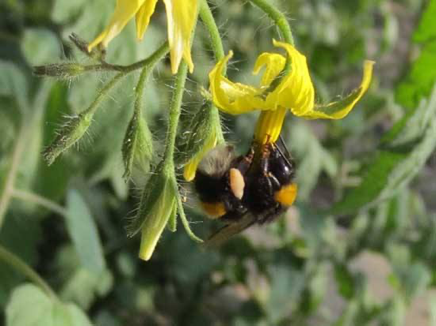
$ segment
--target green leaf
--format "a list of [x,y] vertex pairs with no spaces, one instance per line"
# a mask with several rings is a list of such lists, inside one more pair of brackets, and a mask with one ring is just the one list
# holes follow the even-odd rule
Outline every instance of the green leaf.
[[364,176],[362,183],[356,188],[347,193],[343,199],[334,205],[330,212],[334,214],[343,214],[352,213],[362,208],[368,207],[383,200],[388,199],[394,195],[412,179],[421,169],[433,151],[436,146],[436,87],[435,87],[429,100],[423,101],[419,107],[412,114],[408,116],[408,121],[398,121],[401,127],[393,126],[394,131],[387,135],[388,141],[384,142],[369,165]]
[[28,88],[27,81],[25,76],[21,70],[15,65],[11,63],[0,60],[0,96],[6,96],[14,98],[18,104],[18,107],[22,114],[29,109]]
[[[36,264],[38,256],[37,248],[41,238],[41,229],[37,220],[24,218],[15,214],[7,214],[3,225],[0,232],[0,244],[12,252],[24,261],[30,265]],[[4,306],[11,291],[16,286],[23,280],[23,276],[17,273],[15,269],[11,268],[8,264],[0,261],[0,307]]]
[[23,40],[21,44],[22,50],[27,61],[32,65],[37,65],[51,63],[55,61],[59,60],[61,53],[61,48],[62,44],[60,42],[56,37],[54,33],[47,29],[26,29],[24,35]]
[[303,273],[289,265],[282,264],[271,266],[269,269],[271,284],[270,298],[266,303],[266,310],[274,324],[278,324],[277,321],[286,316],[296,305],[300,297],[304,287],[305,281],[305,277]]
[[67,228],[79,256],[82,265],[91,272],[100,275],[103,271],[105,267],[105,259],[104,259],[102,247],[97,228],[90,212],[85,202],[77,190],[69,190],[67,197],[67,208],[68,214],[66,219],[67,221]]
[[334,271],[335,278],[338,285],[338,290],[341,295],[342,296],[347,299],[352,299],[355,295],[355,291],[354,278],[353,274],[349,271],[346,265],[336,265]]
[[99,275],[90,272],[86,269],[82,268],[78,268],[73,275],[64,286],[61,291],[60,295],[64,301],[72,301],[78,304],[82,309],[88,309],[97,297],[105,295],[110,291],[113,285],[113,276],[107,269]]
[[64,304],[50,298],[39,288],[31,284],[25,284],[15,289],[12,295],[11,299],[6,308],[6,326],[84,326],[91,325],[91,323],[85,314],[76,306],[72,304]]
[[432,88],[436,81],[436,69],[429,68],[436,66],[436,22],[434,18],[436,15],[436,0],[430,0],[422,15],[421,21],[414,34],[414,41],[423,44],[420,55],[414,62],[408,74],[404,80],[399,86],[396,91],[396,98],[398,102],[408,108],[412,108],[416,106],[423,97],[427,97],[431,92]]
[[436,17],[436,0],[429,0],[426,8],[422,15],[420,23],[414,33],[414,41],[419,43],[423,43],[429,41],[434,41],[436,37],[436,20],[433,18]]
[[[57,201],[65,197],[65,193],[71,172],[69,169],[69,160],[57,160],[50,166],[40,160],[34,186],[36,192],[44,197]],[[43,144],[48,145],[51,140],[55,137],[57,126],[62,122],[64,117],[69,114],[69,107],[67,102],[68,90],[68,86],[61,83],[57,83],[51,88],[45,109],[45,114],[43,118],[44,125],[43,128]]]

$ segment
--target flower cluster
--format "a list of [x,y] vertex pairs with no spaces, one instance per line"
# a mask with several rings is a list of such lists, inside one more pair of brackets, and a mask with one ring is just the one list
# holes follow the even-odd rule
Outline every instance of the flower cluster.
[[[187,71],[193,72],[194,64],[191,55],[191,41],[199,13],[210,33],[212,44],[219,42],[219,34],[207,1],[191,0],[163,0],[167,14],[168,40],[147,59],[128,66],[115,66],[104,61],[101,55],[112,39],[117,36],[131,19],[135,18],[137,39],[143,39],[158,0],[117,0],[113,15],[107,27],[89,44],[74,35],[70,38],[79,50],[89,55],[90,59],[98,59],[101,64],[84,66],[77,64],[56,64],[34,68],[37,74],[61,78],[70,78],[92,71],[106,70],[118,73],[103,88],[89,108],[71,119],[43,154],[50,165],[60,154],[73,145],[85,134],[102,99],[123,77],[137,69],[143,68],[135,92],[134,114],[128,127],[123,145],[123,157],[126,171],[125,176],[129,179],[132,168],[137,165],[148,168],[153,154],[152,135],[142,115],[143,92],[148,76],[157,62],[170,52],[171,70],[175,77],[174,95],[170,104],[168,130],[161,162],[155,166],[144,189],[138,214],[131,222],[130,235],[141,233],[140,259],[149,260],[166,225],[170,224],[170,230],[175,230],[177,214],[181,217],[182,222],[191,238],[201,242],[191,231],[184,213],[175,171],[177,167],[184,166],[184,178],[188,181],[194,180],[199,164],[208,151],[224,141],[218,111],[234,115],[243,114],[254,111],[261,111],[254,131],[253,152],[269,148],[271,153],[279,153],[275,144],[279,137],[288,111],[298,117],[309,119],[342,119],[350,112],[367,90],[370,84],[374,62],[365,60],[363,67],[363,75],[360,85],[346,96],[337,101],[326,104],[316,104],[315,91],[305,56],[294,47],[290,28],[283,27],[285,17],[271,5],[261,1],[253,1],[266,13],[269,9],[270,17],[275,17],[286,42],[273,41],[274,46],[283,49],[286,54],[263,52],[256,61],[253,72],[257,75],[263,68],[263,74],[258,87],[234,82],[225,76],[226,65],[232,56],[232,51],[225,57],[220,46],[213,46],[216,57],[221,58],[209,73],[210,91],[208,104],[196,114],[186,134],[190,135],[182,147],[187,156],[179,160],[175,154],[178,125]],[[274,201],[289,207],[295,199],[297,186],[293,183],[288,183],[280,191],[276,191]],[[243,174],[233,169],[235,173],[234,183],[236,196],[241,200],[244,184]],[[288,161],[287,178],[293,177],[293,165]],[[286,157],[281,154],[275,159],[287,161]],[[261,177],[269,178],[268,170]],[[258,153],[252,157],[263,156]]]

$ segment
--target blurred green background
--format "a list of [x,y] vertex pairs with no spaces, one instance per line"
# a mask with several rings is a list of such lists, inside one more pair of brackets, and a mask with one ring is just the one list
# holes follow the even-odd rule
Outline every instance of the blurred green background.
[[[292,0],[272,1],[289,17],[298,49],[307,56],[319,103],[345,94],[359,83],[364,58],[377,61],[371,88],[348,117],[340,121],[306,121],[288,116],[283,136],[298,165],[297,178],[300,190],[296,205],[277,223],[264,227],[254,227],[217,250],[206,251],[189,239],[181,226],[175,233],[165,231],[150,262],[137,259],[139,240],[126,238],[126,218],[134,214],[147,175],[136,171],[130,184],[124,183],[121,155],[122,140],[133,108],[133,93],[138,74],[131,74],[102,106],[85,138],[48,168],[39,153],[54,138],[55,130],[65,122],[65,117],[86,109],[111,73],[91,74],[64,82],[32,76],[32,66],[61,62],[90,63],[90,59],[74,49],[67,37],[73,32],[90,41],[105,27],[116,1],[98,0],[1,0],[0,5],[0,322],[8,326],[61,325],[135,326],[139,325],[436,325],[436,161],[433,155],[436,137],[436,1],[412,0]],[[228,71],[231,78],[248,84],[257,82],[250,72],[259,53],[272,50],[272,38],[278,38],[277,29],[263,13],[246,1],[210,1],[227,52],[231,49],[236,53]],[[166,39],[166,20],[163,2],[159,4],[143,42],[136,42],[133,22],[109,45],[108,62],[126,65],[146,57]],[[145,91],[146,118],[154,136],[157,162],[165,133],[172,78],[167,60],[160,63]],[[206,29],[199,23],[192,52],[196,70],[190,77],[184,99],[181,131],[202,104],[201,87],[208,87],[207,73],[214,64]],[[237,117],[223,116],[227,139],[243,153],[251,141],[256,113]],[[193,231],[204,238],[219,226],[201,216],[189,185],[180,181],[189,199],[186,207]],[[54,290],[58,301],[28,282],[16,257],[28,264]]]

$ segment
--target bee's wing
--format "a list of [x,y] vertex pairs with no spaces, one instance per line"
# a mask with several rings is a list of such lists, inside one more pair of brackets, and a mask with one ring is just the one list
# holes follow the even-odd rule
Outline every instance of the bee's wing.
[[204,247],[209,248],[218,247],[224,243],[230,238],[246,229],[252,225],[256,222],[256,220],[253,215],[249,214],[245,214],[239,221],[230,223],[224,226],[217,231],[213,234],[204,242]]

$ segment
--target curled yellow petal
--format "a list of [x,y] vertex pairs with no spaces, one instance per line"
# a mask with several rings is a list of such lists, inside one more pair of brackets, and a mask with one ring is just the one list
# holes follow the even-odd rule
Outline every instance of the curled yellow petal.
[[268,87],[283,70],[285,66],[286,58],[280,54],[270,53],[264,53],[259,56],[253,71],[256,75],[265,66],[265,70],[262,76],[260,88],[233,82],[224,77],[222,73],[226,64],[231,57],[231,53],[219,62],[211,72],[209,76],[211,86],[211,91],[214,103],[224,112],[232,114],[240,114],[255,110],[276,110],[280,107],[287,108],[298,114],[303,114],[311,110],[314,104],[314,90],[307,65],[306,58],[291,45],[284,43],[274,41],[275,46],[285,48],[291,61],[291,71],[286,75],[282,76],[279,84],[275,89],[268,93]]
[[194,65],[191,56],[191,36],[197,20],[198,8],[198,0],[164,0],[167,15],[168,27],[168,37],[170,49],[171,65],[171,70],[174,75],[177,71],[179,67],[182,57],[188,65],[190,73],[192,73],[194,69]]
[[281,55],[274,53],[262,53],[258,58],[253,69],[253,74],[258,74],[264,65],[265,67],[265,71],[262,76],[261,86],[265,87],[269,86],[272,82],[279,74],[283,69],[287,60]]
[[96,39],[91,42],[88,47],[88,51],[90,51],[96,46],[100,44],[104,47],[107,47],[108,43],[121,32],[121,31],[129,21],[136,14],[143,4],[144,4],[145,0],[117,0],[116,8],[112,17],[109,24],[102,33],[97,36]]
[[136,14],[136,30],[137,38],[138,40],[142,40],[144,34],[147,29],[148,25],[149,25],[150,19],[155,10],[157,0],[146,0],[144,4],[141,6]]
[[223,76],[223,71],[229,59],[234,55],[231,51],[228,55],[218,62],[209,75],[211,93],[214,104],[223,112],[235,115],[249,112],[258,109],[264,109],[264,102],[260,95],[261,95],[261,90],[254,87],[238,83],[235,83]]
[[362,97],[369,87],[372,77],[373,67],[375,63],[374,61],[365,60],[364,64],[362,81],[359,87],[355,89],[347,96],[338,101],[332,102],[326,105],[319,105],[315,106],[312,110],[300,116],[305,118],[314,119],[341,119],[345,117],[352,110],[355,105]]

